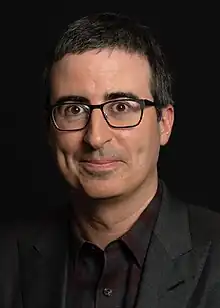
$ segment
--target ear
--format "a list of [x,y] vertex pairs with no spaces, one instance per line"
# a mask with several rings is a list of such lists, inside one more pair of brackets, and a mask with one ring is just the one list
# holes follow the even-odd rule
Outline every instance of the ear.
[[159,123],[160,133],[160,142],[161,146],[166,145],[169,140],[172,131],[174,120],[174,109],[172,105],[168,105],[161,110],[161,119]]

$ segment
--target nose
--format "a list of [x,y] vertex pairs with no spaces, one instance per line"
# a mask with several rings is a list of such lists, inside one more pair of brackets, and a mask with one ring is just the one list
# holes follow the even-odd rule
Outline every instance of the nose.
[[110,127],[104,118],[104,117],[101,110],[93,110],[84,138],[84,141],[90,146],[94,149],[99,149],[103,147],[105,143],[111,141],[112,137],[112,131]]

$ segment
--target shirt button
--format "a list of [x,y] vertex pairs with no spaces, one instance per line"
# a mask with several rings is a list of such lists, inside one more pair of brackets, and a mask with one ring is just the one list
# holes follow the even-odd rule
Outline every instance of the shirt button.
[[103,294],[108,297],[110,297],[111,296],[113,291],[111,290],[113,289],[105,288],[103,290]]

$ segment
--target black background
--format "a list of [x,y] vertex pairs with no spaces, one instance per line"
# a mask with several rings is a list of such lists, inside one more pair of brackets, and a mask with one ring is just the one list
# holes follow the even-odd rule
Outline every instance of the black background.
[[175,123],[173,133],[169,144],[162,149],[159,164],[160,175],[174,194],[183,200],[206,207],[220,212],[220,207],[218,199],[219,189],[219,151],[218,147],[219,139],[219,52],[218,48],[219,30],[218,9],[210,3],[179,2],[175,4],[166,1],[162,2],[134,1],[130,3],[124,1],[110,2],[98,4],[94,1],[81,3],[70,1],[64,1],[56,4],[47,2],[41,4],[32,2],[28,5],[11,3],[2,28],[3,32],[1,43],[3,54],[1,58],[2,74],[2,122],[2,149],[1,153],[2,195],[1,209],[4,214],[24,215],[37,209],[61,204],[66,198],[65,186],[52,162],[48,149],[42,122],[43,94],[41,75],[43,70],[46,53],[52,43],[62,29],[69,22],[88,13],[100,11],[116,11],[139,17],[142,22],[149,25],[162,46],[173,75],[173,94],[175,102]]

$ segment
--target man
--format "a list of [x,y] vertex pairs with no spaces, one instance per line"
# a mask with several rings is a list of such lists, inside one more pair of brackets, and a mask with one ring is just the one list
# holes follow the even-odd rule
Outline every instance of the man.
[[28,227],[19,228],[17,235],[7,233],[8,239],[3,246],[4,255],[1,262],[3,270],[1,308],[105,308],[121,307],[129,308],[220,308],[220,218],[218,214],[202,208],[184,203],[173,198],[163,182],[158,179],[157,164],[160,148],[169,141],[174,121],[174,110],[170,87],[170,77],[166,70],[161,50],[147,28],[123,16],[106,13],[85,17],[69,25],[57,44],[46,72],[48,95],[47,113],[49,142],[59,169],[70,187],[71,195],[68,217],[43,219],[37,228],[34,224]]

